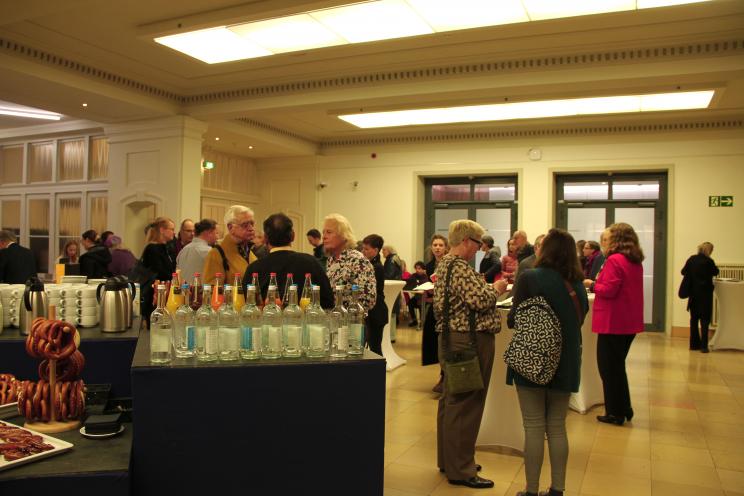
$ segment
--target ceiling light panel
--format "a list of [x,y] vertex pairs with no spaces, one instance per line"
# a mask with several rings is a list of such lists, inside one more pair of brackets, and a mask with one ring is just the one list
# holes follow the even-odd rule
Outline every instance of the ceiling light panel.
[[495,121],[589,115],[658,111],[699,109],[708,107],[714,94],[713,90],[706,91],[643,95],[627,95],[604,97],[539,101],[441,108],[418,109],[358,114],[340,115],[339,118],[359,128],[371,128]]
[[274,53],[282,53],[319,48],[349,43],[344,39],[340,37],[308,14],[303,14],[228,27],[233,32]]
[[712,0],[637,0],[637,8],[640,9],[661,7],[694,3],[699,3],[706,2]]
[[521,0],[531,20],[541,20],[559,18],[570,17],[628,10],[634,10],[636,7],[636,0],[573,0],[569,1],[551,0]]
[[154,41],[164,45],[210,64],[273,55],[270,51],[222,26],[222,27],[213,28],[157,38]]
[[58,121],[60,120],[62,116],[58,114],[42,112],[38,112],[26,111],[8,108],[0,108],[0,115],[4,115],[18,117],[29,118]]
[[436,32],[440,32],[520,22],[526,22],[530,20],[520,0],[504,0],[500,1],[490,0],[460,0],[456,2],[449,0],[406,0],[416,13],[430,25]]
[[312,12],[309,14],[335,33],[352,43],[366,42],[434,33],[433,29],[403,0],[380,0]]

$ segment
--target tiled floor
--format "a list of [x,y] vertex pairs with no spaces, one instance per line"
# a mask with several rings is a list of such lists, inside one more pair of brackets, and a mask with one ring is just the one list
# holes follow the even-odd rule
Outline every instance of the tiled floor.
[[[567,421],[570,447],[566,495],[631,496],[673,496],[744,495],[744,352],[712,352],[706,355],[688,351],[686,340],[655,334],[643,334],[634,341],[628,360],[628,369],[635,416],[632,422],[621,427],[599,424],[594,417],[604,409],[599,405],[583,416],[571,410]],[[385,496],[451,494],[513,495],[524,488],[524,468],[520,457],[480,451],[475,458],[483,467],[482,476],[495,480],[495,488],[487,490],[475,490],[450,485],[436,467],[436,395],[430,391],[440,374],[437,366],[420,367],[420,332],[403,326],[398,331],[395,348],[409,363],[388,374],[387,385],[385,461]],[[541,490],[550,484],[546,447],[546,458],[541,479]]]

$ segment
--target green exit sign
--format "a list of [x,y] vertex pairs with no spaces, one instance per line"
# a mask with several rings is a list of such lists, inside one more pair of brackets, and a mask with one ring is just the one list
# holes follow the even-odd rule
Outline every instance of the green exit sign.
[[734,197],[731,195],[724,195],[722,196],[709,196],[709,207],[733,207],[734,203]]

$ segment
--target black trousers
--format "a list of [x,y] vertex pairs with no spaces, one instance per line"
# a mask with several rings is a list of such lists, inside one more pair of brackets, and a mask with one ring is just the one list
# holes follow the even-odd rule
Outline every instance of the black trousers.
[[597,363],[603,386],[606,414],[622,417],[626,415],[631,408],[631,401],[625,365],[625,361],[635,334],[599,334],[597,344]]
[[384,328],[384,324],[380,325],[377,323],[373,323],[367,320],[365,328],[366,334],[365,338],[368,346],[371,351],[381,356],[382,356],[381,342],[382,342]]
[[690,334],[689,347],[691,350],[706,349],[708,348],[708,340],[710,317],[706,318],[695,311],[691,309],[690,314]]

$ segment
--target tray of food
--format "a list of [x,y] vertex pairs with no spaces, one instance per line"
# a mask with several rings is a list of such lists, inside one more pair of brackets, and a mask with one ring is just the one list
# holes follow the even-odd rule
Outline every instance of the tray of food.
[[12,424],[0,421],[0,471],[24,464],[29,463],[65,452],[73,448],[73,444],[26,428],[22,428]]
[[17,402],[14,402],[0,405],[0,419],[6,419],[18,415]]
[[17,382],[15,378],[12,374],[0,373],[0,419],[8,418],[17,415]]

